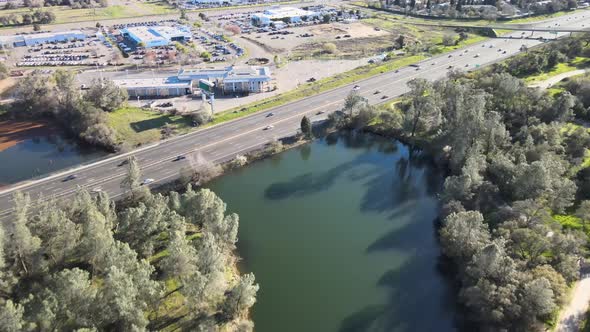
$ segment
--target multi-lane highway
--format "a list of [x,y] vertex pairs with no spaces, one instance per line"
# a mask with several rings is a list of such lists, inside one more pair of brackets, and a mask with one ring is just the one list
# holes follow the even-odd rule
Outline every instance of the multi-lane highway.
[[[179,170],[202,158],[215,162],[221,162],[263,146],[272,140],[294,134],[299,127],[302,116],[306,115],[314,121],[325,117],[328,113],[342,108],[344,100],[356,83],[360,86],[359,93],[374,104],[394,98],[407,91],[406,82],[418,77],[433,80],[444,77],[451,68],[467,70],[493,63],[518,53],[524,44],[529,48],[538,45],[542,41],[530,39],[520,39],[521,33],[517,32],[500,39],[492,39],[458,50],[422,61],[419,69],[412,67],[401,68],[397,71],[383,74],[266,111],[168,140],[124,154],[56,174],[34,181],[17,184],[0,192],[0,219],[9,215],[12,210],[12,194],[16,189],[28,193],[34,198],[41,194],[45,197],[67,197],[76,191],[79,186],[91,189],[100,188],[116,198],[123,194],[119,184],[127,169],[119,164],[130,155],[134,155],[139,161],[145,178],[155,179],[154,185],[174,179],[178,176]],[[541,26],[546,26],[548,22],[558,23],[563,27],[577,28],[589,22],[590,14],[582,11],[540,23]],[[553,34],[537,33],[536,37],[556,38]],[[172,161],[178,155],[185,155],[187,159]],[[64,181],[65,177],[76,174],[76,179]],[[274,128],[265,130],[271,124]],[[388,99],[381,99],[384,94]],[[267,116],[272,112],[274,116]],[[380,93],[374,94],[377,89]]]

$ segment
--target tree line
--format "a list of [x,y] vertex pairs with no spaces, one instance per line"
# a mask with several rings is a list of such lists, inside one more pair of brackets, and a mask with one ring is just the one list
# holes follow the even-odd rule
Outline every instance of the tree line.
[[15,13],[8,15],[0,16],[0,25],[5,26],[27,25],[38,24],[46,24],[54,22],[56,18],[54,13],[50,11],[36,10],[34,12],[30,13],[15,14]]
[[[500,73],[488,72],[467,74],[452,72],[444,79],[434,82],[416,78],[409,83],[410,90],[396,108],[382,111],[368,105],[365,99],[353,93],[346,99],[344,109],[329,116],[331,124],[340,128],[358,128],[402,138],[429,150],[437,164],[448,172],[441,192],[440,237],[443,254],[454,268],[459,290],[459,301],[466,308],[468,319],[482,330],[531,331],[542,330],[565,300],[567,287],[579,277],[578,260],[586,251],[588,229],[586,224],[590,219],[590,178],[584,164],[587,149],[590,145],[590,135],[586,128],[574,126],[575,130],[565,130],[576,118],[575,106],[579,98],[566,91],[553,96],[542,90],[528,87],[525,82],[505,72]],[[581,229],[560,224],[554,214],[577,215],[583,224]]]
[[529,50],[525,47],[521,48],[524,52],[492,67],[492,71],[497,72],[507,72],[514,76],[520,77],[524,77],[541,73],[547,71],[552,70],[557,64],[571,61],[579,57],[585,57],[590,58],[590,36],[587,34],[580,34],[570,38],[562,39],[554,41],[533,50]]
[[25,0],[21,2],[12,0],[8,0],[3,8],[7,10],[17,8],[22,6],[30,9],[38,8],[54,6],[69,6],[73,9],[85,8],[106,7],[108,6],[108,0]]
[[49,76],[44,75],[37,71],[19,80],[14,93],[16,100],[11,109],[13,115],[20,117],[50,117],[55,119],[71,134],[90,144],[100,146],[112,150],[118,149],[116,131],[109,126],[106,112],[113,111],[122,105],[128,98],[125,90],[121,89],[109,80],[95,80],[83,94],[74,74],[70,71],[58,70]]
[[231,268],[236,262],[233,252],[237,239],[238,215],[226,213],[226,204],[212,192],[206,189],[196,191],[189,185],[184,193],[171,192],[167,195],[156,194],[140,184],[141,173],[135,160],[131,159],[122,185],[128,192],[123,204],[118,206],[103,192],[92,194],[82,188],[68,202],[41,198],[33,210],[30,196],[20,193],[14,195],[15,212],[0,231],[0,331],[142,331],[155,330],[171,325],[181,330],[200,331],[252,331],[254,325],[247,319],[247,311],[254,304],[258,287],[252,274],[239,275]]

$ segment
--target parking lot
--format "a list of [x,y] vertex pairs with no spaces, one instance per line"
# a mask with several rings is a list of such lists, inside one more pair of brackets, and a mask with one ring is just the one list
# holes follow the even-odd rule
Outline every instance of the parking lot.
[[112,58],[117,58],[113,51],[112,47],[107,47],[101,39],[97,37],[93,37],[82,41],[74,41],[52,42],[37,45],[28,47],[13,48],[13,58],[18,59],[15,64],[20,67],[60,66],[93,66],[98,65],[102,66],[109,65],[115,65]]

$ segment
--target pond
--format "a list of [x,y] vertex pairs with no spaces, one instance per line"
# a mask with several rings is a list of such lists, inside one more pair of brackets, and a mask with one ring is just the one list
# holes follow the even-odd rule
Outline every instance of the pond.
[[45,124],[34,123],[30,122],[0,121],[0,186],[19,182],[87,162],[108,155],[103,151],[81,146],[75,141],[68,139],[58,129]]
[[438,271],[440,251],[436,238],[435,221],[439,207],[436,196],[443,179],[430,165],[427,156],[400,143],[369,135],[341,133],[283,153],[230,173],[211,183],[210,187],[227,203],[229,211],[240,214],[240,225],[238,251],[243,259],[241,270],[254,273],[261,287],[252,313],[256,332],[276,332],[415,331],[454,331],[455,310],[453,292],[447,281]]

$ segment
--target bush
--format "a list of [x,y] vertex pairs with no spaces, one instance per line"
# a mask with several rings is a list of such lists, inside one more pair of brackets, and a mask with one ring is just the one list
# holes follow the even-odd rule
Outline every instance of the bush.
[[333,43],[324,43],[322,47],[323,52],[329,54],[333,54],[337,53],[338,50],[336,45]]

